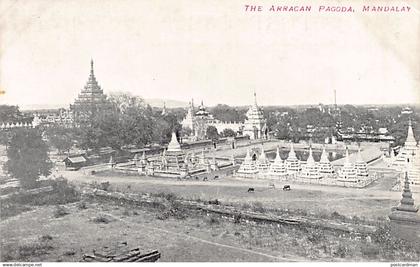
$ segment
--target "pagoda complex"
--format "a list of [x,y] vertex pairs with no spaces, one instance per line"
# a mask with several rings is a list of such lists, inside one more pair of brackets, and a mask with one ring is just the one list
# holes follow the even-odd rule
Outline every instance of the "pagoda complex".
[[274,161],[270,166],[269,174],[273,176],[278,176],[281,178],[287,176],[287,171],[284,163],[280,156],[279,149],[277,146],[276,152],[276,156]]
[[301,168],[299,160],[296,156],[296,154],[294,150],[293,143],[291,143],[290,151],[288,157],[285,161],[285,163],[288,175],[289,174],[293,174],[297,173],[301,171]]
[[334,172],[334,170],[331,163],[328,158],[328,156],[324,147],[322,152],[320,160],[318,165],[319,173],[322,175],[332,175]]
[[90,124],[94,118],[95,115],[112,110],[112,104],[108,101],[106,96],[98,83],[94,74],[94,64],[92,59],[91,64],[90,74],[88,78],[88,81],[75,100],[73,105],[70,105],[70,109],[73,113],[75,125],[79,126],[83,124]]
[[267,138],[268,133],[268,129],[266,124],[266,120],[264,118],[263,110],[257,105],[256,94],[254,91],[254,103],[247,112],[246,115],[247,118],[244,123],[243,134],[243,135],[247,135],[252,139],[258,139]]
[[392,234],[396,236],[407,240],[416,243],[416,245],[420,246],[420,217],[418,212],[418,208],[415,206],[410,187],[409,177],[406,171],[405,176],[404,187],[401,200],[399,206],[394,209],[389,216],[391,223],[391,230]]

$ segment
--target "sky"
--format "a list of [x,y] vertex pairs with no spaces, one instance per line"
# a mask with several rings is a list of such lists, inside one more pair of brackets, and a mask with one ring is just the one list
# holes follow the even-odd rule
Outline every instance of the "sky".
[[[332,0],[317,1],[249,0],[205,0],[54,0],[1,0],[0,5],[0,89],[6,93],[0,96],[0,104],[29,105],[59,104],[70,105],[88,80],[91,57],[95,63],[95,75],[105,93],[124,91],[146,98],[158,98],[178,100],[188,102],[192,97],[197,104],[202,100],[208,105],[220,103],[232,105],[247,105],[253,103],[253,94],[255,90],[260,105],[332,104],[334,100],[333,89],[337,91],[337,104],[392,104],[420,102],[420,27],[419,4],[415,1],[370,1],[368,5],[411,6],[411,12],[387,13],[364,13],[360,10],[368,1],[347,1],[344,5]],[[276,13],[266,11],[272,5],[311,5],[313,11],[309,13],[280,12]],[[317,11],[320,5],[353,7],[355,12],[326,13]],[[264,12],[245,12],[245,4],[262,5]]]

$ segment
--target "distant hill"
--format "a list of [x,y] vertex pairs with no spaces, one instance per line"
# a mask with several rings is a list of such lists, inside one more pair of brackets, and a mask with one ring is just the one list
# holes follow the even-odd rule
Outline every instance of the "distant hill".
[[146,103],[150,105],[150,106],[162,108],[165,102],[166,107],[169,108],[173,108],[186,107],[188,106],[188,102],[181,101],[168,99],[158,99],[152,98],[154,99],[144,99]]

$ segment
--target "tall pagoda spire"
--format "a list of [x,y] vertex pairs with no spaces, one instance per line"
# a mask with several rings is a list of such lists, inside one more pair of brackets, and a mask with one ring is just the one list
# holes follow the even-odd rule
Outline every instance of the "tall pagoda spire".
[[414,150],[416,147],[417,143],[414,137],[412,125],[411,120],[411,118],[410,117],[408,124],[408,128],[407,137],[405,142],[404,145],[407,149]]

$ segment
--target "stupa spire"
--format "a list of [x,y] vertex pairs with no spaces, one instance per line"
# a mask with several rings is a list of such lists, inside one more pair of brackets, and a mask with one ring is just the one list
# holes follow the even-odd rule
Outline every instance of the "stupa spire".
[[282,160],[280,156],[279,147],[277,146],[276,152],[276,156],[274,162],[278,163],[281,162],[282,162]]
[[411,190],[409,185],[410,185],[408,177],[408,172],[405,172],[405,176],[404,187],[402,195],[402,200],[401,198],[400,204],[397,208],[398,211],[416,212],[418,211],[418,207],[417,209],[414,204],[414,200],[412,196]]
[[181,151],[181,147],[177,139],[176,133],[174,132],[172,132],[172,135],[170,143],[168,145],[167,151],[171,151],[172,152],[177,151]]
[[310,145],[309,151],[309,155],[307,160],[307,164],[309,164],[314,165],[315,163],[315,161],[313,157],[312,151],[312,147]]
[[408,128],[407,137],[405,143],[405,147],[411,148],[416,146],[417,144],[416,139],[415,141],[412,125],[411,119],[410,117],[408,124]]
[[326,152],[325,146],[324,145],[322,152],[320,160],[320,162],[329,162],[328,156]]

